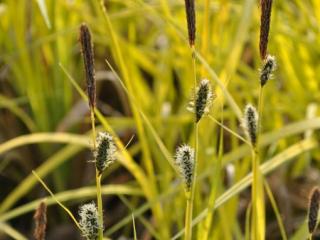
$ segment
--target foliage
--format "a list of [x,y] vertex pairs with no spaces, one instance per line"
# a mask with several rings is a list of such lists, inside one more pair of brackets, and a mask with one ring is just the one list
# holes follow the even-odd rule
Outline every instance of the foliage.
[[[174,163],[175,148],[183,143],[193,145],[193,115],[186,109],[194,88],[194,77],[183,1],[153,0],[114,0],[106,1],[104,11],[99,1],[48,0],[28,1],[4,0],[0,5],[0,90],[0,140],[0,239],[2,232],[14,238],[25,239],[32,234],[31,216],[29,212],[33,211],[44,196],[43,190],[31,173],[32,168],[46,181],[59,200],[77,214],[77,206],[95,198],[94,185],[94,169],[91,162],[90,113],[84,94],[85,80],[78,33],[81,23],[86,21],[93,35],[97,84],[97,104],[96,117],[97,129],[107,131],[116,136],[116,144],[120,154],[118,161],[102,175],[102,192],[106,209],[105,237],[134,236],[138,239],[143,235],[158,239],[181,236],[184,227],[185,193]],[[211,110],[199,123],[197,178],[194,207],[194,238],[201,239],[203,232],[208,231],[208,239],[249,239],[246,217],[250,212],[250,207],[251,159],[250,146],[237,136],[246,136],[241,127],[241,110],[250,102],[258,106],[259,90],[259,69],[262,65],[259,53],[259,37],[260,11],[258,1],[250,0],[233,1],[217,0],[196,0],[197,36],[195,41],[197,80],[208,79],[212,84],[215,94]],[[319,113],[320,91],[320,2],[316,0],[274,1],[271,21],[268,50],[278,61],[272,78],[264,87],[263,113],[261,117],[260,168],[267,181],[266,207],[271,210],[266,214],[266,231],[274,240],[284,236],[279,223],[282,219],[287,236],[293,239],[302,239],[308,236],[306,217],[307,193],[302,200],[304,212],[296,200],[299,190],[306,192],[315,182],[310,173],[319,166],[320,154],[318,145],[320,122]],[[53,235],[62,224],[72,223],[58,207],[51,197],[47,196],[49,229]],[[309,184],[293,189],[302,177]],[[212,217],[210,228],[206,230],[204,220],[208,216]],[[76,237],[81,235],[73,224]],[[133,135],[133,140],[124,148]],[[275,210],[276,205],[282,217]]]

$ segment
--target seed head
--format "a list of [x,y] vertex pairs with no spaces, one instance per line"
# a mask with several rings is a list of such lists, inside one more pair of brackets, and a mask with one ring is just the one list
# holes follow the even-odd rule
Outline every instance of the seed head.
[[99,225],[97,208],[94,202],[86,204],[85,204],[80,207],[79,212],[80,219],[79,224],[82,230],[84,237],[85,237],[89,240],[97,240],[98,238],[98,232],[100,227]]
[[195,1],[193,0],[185,0],[185,6],[187,21],[188,32],[189,44],[191,47],[194,46],[195,42],[196,34],[196,24],[195,5]]
[[45,203],[46,202],[40,202],[40,203],[37,208],[33,217],[34,219],[35,225],[35,229],[33,235],[34,236],[35,240],[45,240],[46,231],[47,219],[47,207]]
[[248,137],[249,138],[252,145],[255,146],[257,141],[257,128],[258,118],[258,114],[255,108],[250,104],[248,104],[245,108],[243,123],[243,126]]
[[316,187],[311,191],[309,203],[308,222],[308,229],[310,234],[312,234],[316,228],[318,216],[319,211],[320,197],[320,191],[318,187]]
[[116,146],[115,146],[112,135],[108,133],[104,132],[100,132],[98,133],[97,142],[97,147],[94,153],[96,167],[100,175],[101,173],[115,161]]
[[189,192],[191,188],[193,180],[194,170],[194,149],[187,145],[183,145],[179,147],[176,149],[175,163],[179,170],[181,176],[185,184],[185,188],[187,192]]
[[275,58],[274,56],[268,55],[266,59],[265,58],[264,63],[260,72],[260,83],[262,87],[266,84],[268,80],[272,78],[272,74],[276,67],[276,63]]
[[91,35],[89,29],[85,23],[82,23],[80,29],[80,40],[82,52],[84,63],[86,77],[87,91],[88,96],[89,100],[89,105],[92,110],[95,107],[96,103],[96,86],[95,79],[94,64],[94,60],[93,45],[91,39]]
[[212,91],[211,86],[209,80],[205,79],[203,79],[200,83],[196,90],[196,94],[194,98],[190,103],[190,107],[188,107],[189,110],[195,113],[195,122],[199,122],[203,115],[209,112],[210,108],[211,107],[214,95]]
[[261,10],[260,37],[259,50],[260,48],[260,56],[263,61],[266,57],[267,53],[267,49],[269,33],[270,25],[270,21],[272,6],[272,0],[261,0],[260,4],[261,6]]

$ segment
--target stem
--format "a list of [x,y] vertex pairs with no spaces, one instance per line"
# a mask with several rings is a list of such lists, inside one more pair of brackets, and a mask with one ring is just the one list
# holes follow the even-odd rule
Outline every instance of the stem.
[[192,219],[193,201],[192,202],[191,197],[192,193],[190,192],[189,192],[187,193],[186,194],[187,201],[186,208],[185,225],[185,239],[187,240],[191,240],[192,236]]
[[260,84],[259,92],[258,107],[258,122],[257,137],[258,143],[257,141],[257,146],[259,146],[259,138],[261,130],[262,114],[263,110],[262,112],[263,106],[263,88]]
[[191,189],[191,191],[187,193],[187,205],[186,209],[185,226],[185,240],[191,240],[192,238],[192,222],[193,208],[193,204],[195,192],[196,183],[197,171],[198,148],[198,124],[196,124],[195,127],[195,146],[194,166],[193,179]]
[[93,109],[90,109],[91,125],[92,129],[92,133],[93,147],[94,152],[96,149],[96,137],[95,122],[94,109],[95,111],[94,107]]
[[250,240],[250,218],[252,210],[252,202],[250,203],[249,204],[246,211],[245,224],[245,233],[244,240]]
[[288,239],[286,235],[285,229],[280,213],[275,200],[273,194],[269,185],[267,181],[265,179],[264,181],[264,185],[268,196],[273,209],[278,223],[279,229],[281,234],[282,240],[286,240]]
[[[97,197],[98,217],[99,225],[98,234],[98,238],[99,240],[103,240],[103,211],[102,202],[101,183],[101,176],[96,167],[96,183]],[[94,107],[90,109],[91,125],[92,129],[93,151],[96,151],[96,135],[95,124]]]
[[252,214],[252,239],[256,239],[259,240],[259,233],[258,228],[259,224],[258,215],[257,204],[258,194],[257,190],[258,178],[258,167],[259,165],[257,155],[254,148],[252,148],[252,170],[253,174],[252,187],[252,194],[251,192],[252,198],[252,207],[253,205]]
[[209,211],[202,230],[202,235],[201,239],[206,240],[208,239],[210,230],[210,227],[213,221],[214,213],[214,207],[218,191],[218,187],[221,181],[221,169],[223,153],[223,126],[222,128],[224,120],[223,115],[223,104],[221,104],[221,120],[220,131],[218,152],[217,161],[216,166],[215,164],[214,171],[212,181],[212,189],[209,198],[208,207]]
[[78,222],[70,210],[56,198],[54,194],[45,183],[36,172],[37,171],[32,170],[32,173],[42,185],[46,190],[52,197],[57,203],[58,205],[64,209],[74,222],[80,231],[82,232],[82,229]]
[[221,123],[216,119],[212,116],[210,115],[208,115],[208,118],[214,122],[222,128],[233,135],[237,138],[250,146],[251,146],[251,143],[232,130],[223,124],[223,122]]
[[98,216],[99,224],[98,235],[98,239],[101,240],[103,239],[103,214],[102,201],[101,184],[101,174],[99,174],[97,168],[96,171],[96,180],[97,198]]
[[253,206],[252,229],[253,239],[261,240],[265,239],[265,215],[264,196],[263,181],[263,177],[260,171],[259,143],[260,137],[261,128],[263,101],[263,87],[260,86],[259,90],[258,109],[257,137],[257,142],[255,146],[252,146],[252,170],[253,174],[252,191],[252,200]]
[[[195,113],[194,120],[195,141],[194,144],[194,160],[193,179],[191,189],[191,197],[189,192],[188,194],[187,192],[187,206],[185,220],[185,240],[191,240],[192,238],[192,224],[193,204],[196,184],[197,170],[198,150],[198,124],[196,121],[196,115]],[[194,96],[196,96],[197,79],[196,78],[196,70],[195,51],[195,47],[191,46],[192,57],[192,61],[194,78]]]

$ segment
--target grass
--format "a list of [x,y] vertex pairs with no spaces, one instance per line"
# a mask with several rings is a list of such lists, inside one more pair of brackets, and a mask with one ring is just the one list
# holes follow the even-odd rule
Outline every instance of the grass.
[[[0,41],[1,50],[0,63],[0,130],[0,239],[4,234],[16,239],[29,239],[32,233],[31,213],[43,198],[45,192],[31,172],[33,169],[48,185],[57,199],[67,207],[77,219],[77,206],[96,198],[94,166],[90,163],[91,130],[90,114],[84,93],[85,83],[77,29],[85,21],[93,33],[97,84],[97,108],[95,112],[97,131],[108,131],[115,137],[119,155],[116,164],[101,176],[102,200],[106,222],[104,236],[114,239],[122,235],[131,238],[140,239],[144,236],[157,239],[183,239],[185,224],[185,194],[173,163],[173,155],[178,144],[187,143],[192,146],[196,135],[198,139],[197,173],[191,228],[193,239],[245,239],[249,239],[252,209],[246,210],[250,203],[250,189],[252,178],[250,147],[240,127],[243,107],[249,102],[257,103],[259,98],[259,17],[258,1],[249,0],[237,1],[196,1],[197,33],[194,71],[188,43],[184,5],[183,1],[157,1],[109,0],[106,8],[101,7],[102,1],[33,1],[29,3],[5,0],[0,4],[1,30]],[[296,198],[301,203],[308,202],[297,193],[308,188],[292,189],[299,179],[316,186],[309,172],[319,167],[319,109],[320,95],[319,86],[320,18],[318,0],[302,1],[295,0],[290,2],[274,1],[268,50],[276,57],[278,65],[273,78],[263,89],[262,130],[259,139],[260,170],[264,180],[266,215],[264,219],[267,237],[278,239],[304,239],[309,236],[305,222],[307,209],[297,205]],[[205,77],[211,81],[216,95],[210,114],[201,120],[196,134],[193,130],[193,115],[185,109],[193,92],[195,73],[198,81]],[[49,235],[54,234],[59,225],[73,224],[51,196],[46,195],[48,207]],[[274,175],[283,190],[290,194],[288,200],[275,188]],[[286,211],[286,207],[293,211],[291,216]],[[133,134],[135,138],[126,146]]]

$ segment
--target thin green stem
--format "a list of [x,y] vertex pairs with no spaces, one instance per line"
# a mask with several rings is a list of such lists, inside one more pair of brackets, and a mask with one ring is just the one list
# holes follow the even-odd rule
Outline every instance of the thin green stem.
[[91,125],[92,129],[92,133],[93,147],[94,152],[96,149],[96,132],[95,125],[95,121],[94,110],[96,109],[90,109]]
[[259,143],[261,130],[262,113],[263,103],[263,87],[260,86],[259,92],[258,107],[258,112],[257,135],[257,142],[255,146],[252,146],[252,171],[253,175],[252,190],[252,201],[253,205],[252,216],[252,238],[259,240],[265,240],[265,213],[264,196],[263,181],[263,177],[260,171]]
[[278,208],[272,192],[269,185],[267,181],[264,181],[264,185],[268,196],[273,209],[277,220],[281,235],[281,236],[283,240],[287,240],[288,239],[285,231],[285,227],[284,227],[282,219]]
[[[218,191],[218,187],[221,181],[221,169],[223,153],[223,129],[225,129],[221,126],[225,126],[223,124],[224,119],[223,116],[223,104],[221,104],[221,122],[222,122],[220,126],[220,134],[218,144],[219,142],[218,151],[218,155],[216,164],[214,168],[213,176],[212,181],[212,189],[209,198],[208,205],[208,209],[209,209],[213,210],[209,212],[204,223],[204,225],[202,231],[202,235],[201,239],[205,240],[209,238],[210,227],[213,221],[214,213],[214,207]],[[213,116],[212,119],[214,119]]]
[[[197,171],[198,151],[198,124],[196,121],[196,114],[194,117],[194,129],[195,133],[194,152],[194,160],[193,179],[191,189],[191,193],[187,193],[187,206],[185,220],[185,240],[191,240],[192,238],[192,222],[193,208],[193,204],[195,192],[196,183]],[[196,96],[197,79],[196,74],[196,66],[195,51],[195,47],[191,45],[192,60],[194,79],[194,96]]]
[[217,119],[210,115],[208,115],[209,119],[216,123],[217,124],[222,128],[236,137],[240,140],[242,141],[250,146],[251,146],[251,143],[244,138],[242,137],[238,134],[226,126],[222,123],[220,123]]
[[32,173],[42,185],[52,197],[57,203],[58,205],[64,209],[74,222],[81,232],[82,232],[82,229],[78,222],[74,216],[68,208],[57,199],[53,193],[45,183],[36,172],[36,171],[33,170]]
[[250,218],[252,210],[252,203],[250,202],[248,206],[246,211],[245,224],[245,235],[244,239],[246,240],[250,240]]
[[259,177],[259,172],[258,174],[259,168],[259,158],[254,148],[252,148],[252,171],[253,175],[252,186],[252,195],[251,193],[252,199],[252,207],[253,205],[252,214],[252,239],[260,240],[259,233],[259,218],[258,213],[259,215],[258,205],[257,201],[259,197],[258,191]]
[[[99,240],[103,240],[103,230],[104,226],[103,221],[103,209],[102,202],[101,183],[101,175],[98,170],[99,169],[95,168],[96,172],[96,183],[97,197],[98,217],[99,225],[98,234],[98,238]],[[95,121],[94,108],[91,108],[90,111],[91,123],[92,131],[93,151],[96,151],[96,136]]]
[[135,223],[135,219],[133,213],[132,215],[132,220],[133,228],[134,236],[134,240],[137,240],[137,236]]
[[258,117],[259,115],[258,122],[257,137],[258,141],[257,145],[259,148],[259,138],[261,131],[262,114],[263,112],[263,88],[264,87],[260,86],[259,91],[258,108]]
[[185,239],[186,239],[190,240],[192,237],[192,218],[193,202],[191,198],[192,194],[191,192],[187,192],[186,195],[187,202],[186,204],[186,208],[185,225]]
[[102,240],[103,238],[103,215],[102,200],[101,183],[101,174],[99,174],[97,168],[96,171],[96,180],[97,198],[98,216],[99,223],[98,236],[99,240]]
[[196,124],[195,129],[195,146],[194,150],[195,154],[194,161],[194,172],[192,184],[190,192],[188,192],[186,196],[187,196],[186,216],[185,219],[185,240],[191,240],[192,238],[192,227],[193,205],[195,192],[196,182],[197,172],[197,168],[198,150],[197,152],[198,146],[198,124]]

